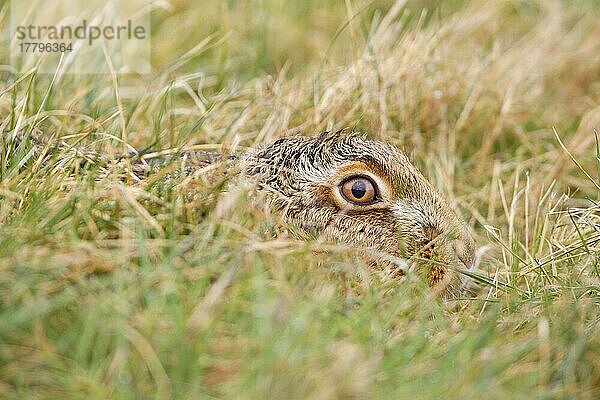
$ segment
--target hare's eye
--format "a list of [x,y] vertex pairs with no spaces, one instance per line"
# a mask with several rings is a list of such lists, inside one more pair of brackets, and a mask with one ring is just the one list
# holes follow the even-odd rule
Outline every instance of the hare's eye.
[[349,202],[361,205],[372,204],[376,199],[377,191],[374,183],[368,178],[360,176],[362,177],[354,177],[347,179],[341,184],[340,189],[342,196]]

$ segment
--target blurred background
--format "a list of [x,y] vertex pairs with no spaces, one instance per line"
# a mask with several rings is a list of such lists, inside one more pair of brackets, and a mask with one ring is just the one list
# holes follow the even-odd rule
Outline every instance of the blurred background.
[[[275,75],[287,64],[291,74],[313,72],[324,65],[344,65],[350,62],[364,51],[370,34],[394,3],[390,1],[339,1],[335,0],[290,2],[277,0],[269,1],[205,1],[201,3],[177,0],[170,2],[155,2],[156,11],[153,15],[154,64],[158,70],[171,66],[172,60],[178,58],[210,36],[218,44],[207,50],[190,62],[189,67],[203,70],[212,75],[235,77],[241,80],[247,80],[266,73]],[[406,9],[411,11],[408,23],[425,22],[433,18],[444,18],[464,6],[465,1],[411,0],[406,3]]]

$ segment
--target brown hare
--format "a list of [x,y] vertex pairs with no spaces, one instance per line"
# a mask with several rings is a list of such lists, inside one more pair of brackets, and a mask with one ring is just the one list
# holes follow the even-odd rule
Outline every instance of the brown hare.
[[[445,297],[458,292],[463,283],[472,283],[459,272],[473,269],[475,246],[469,230],[445,200],[401,151],[386,143],[367,139],[363,134],[339,132],[333,133],[326,132],[314,137],[295,136],[282,138],[262,148],[250,150],[238,157],[230,156],[224,161],[238,164],[242,179],[254,182],[258,191],[263,192],[268,202],[282,213],[283,219],[307,233],[315,234],[328,240],[366,248],[374,266],[390,268],[394,276],[403,274],[402,265],[407,265],[427,282],[434,291]],[[116,159],[103,153],[86,150],[59,142],[56,147],[63,149],[59,153],[77,157],[87,163],[109,164],[130,158],[126,165],[130,175],[144,175],[152,169],[152,163],[158,167],[173,158],[183,157],[181,171],[186,174],[223,159],[220,154],[201,151],[154,152],[146,154],[136,152]],[[48,147],[37,138],[37,147]],[[17,137],[17,146],[24,140]]]
[[245,175],[256,180],[258,189],[266,192],[271,203],[281,211],[285,219],[304,231],[321,235],[330,240],[374,249],[374,264],[390,264],[390,257],[408,259],[408,263],[419,275],[424,277],[431,288],[444,296],[451,291],[455,293],[463,280],[457,271],[472,269],[474,262],[475,245],[470,232],[451,207],[401,151],[388,144],[368,139],[357,133],[339,133],[325,133],[315,137],[294,136],[280,139],[262,149],[250,151],[243,159],[243,170]]

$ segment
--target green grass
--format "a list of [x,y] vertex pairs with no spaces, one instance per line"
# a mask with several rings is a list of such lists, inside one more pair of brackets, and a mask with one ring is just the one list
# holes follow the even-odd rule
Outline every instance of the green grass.
[[[0,316],[0,399],[144,399],[148,398],[331,399],[345,398],[486,399],[595,399],[600,397],[600,318],[598,172],[600,166],[594,129],[600,129],[600,12],[594,0],[560,1],[533,0],[429,2],[426,14],[415,1],[390,13],[384,2],[258,2],[176,1],[173,8],[154,12],[153,53],[156,72],[149,77],[65,75],[52,76],[0,72]],[[343,246],[298,240],[277,223],[277,217],[234,187],[225,191],[227,178],[216,170],[168,180],[159,172],[142,181],[123,176],[121,166],[79,165],[78,157],[62,149],[32,154],[30,142],[16,148],[13,134],[18,130],[110,154],[121,153],[124,141],[135,147],[169,148],[185,144],[223,144],[226,148],[267,143],[284,134],[317,132],[348,126],[405,148],[424,172],[469,223],[482,250],[481,268],[491,281],[477,298],[443,304],[418,280],[390,281],[367,268],[360,252]],[[7,26],[7,4],[0,8],[0,24]],[[210,35],[205,45],[185,54]]]

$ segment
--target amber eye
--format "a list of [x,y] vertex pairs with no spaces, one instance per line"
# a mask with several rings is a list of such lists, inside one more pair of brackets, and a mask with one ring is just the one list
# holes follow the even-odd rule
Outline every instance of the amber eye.
[[341,184],[340,189],[343,197],[348,201],[355,204],[364,205],[373,203],[376,199],[377,192],[374,183],[368,178],[360,176],[361,177],[353,177],[346,180]]

